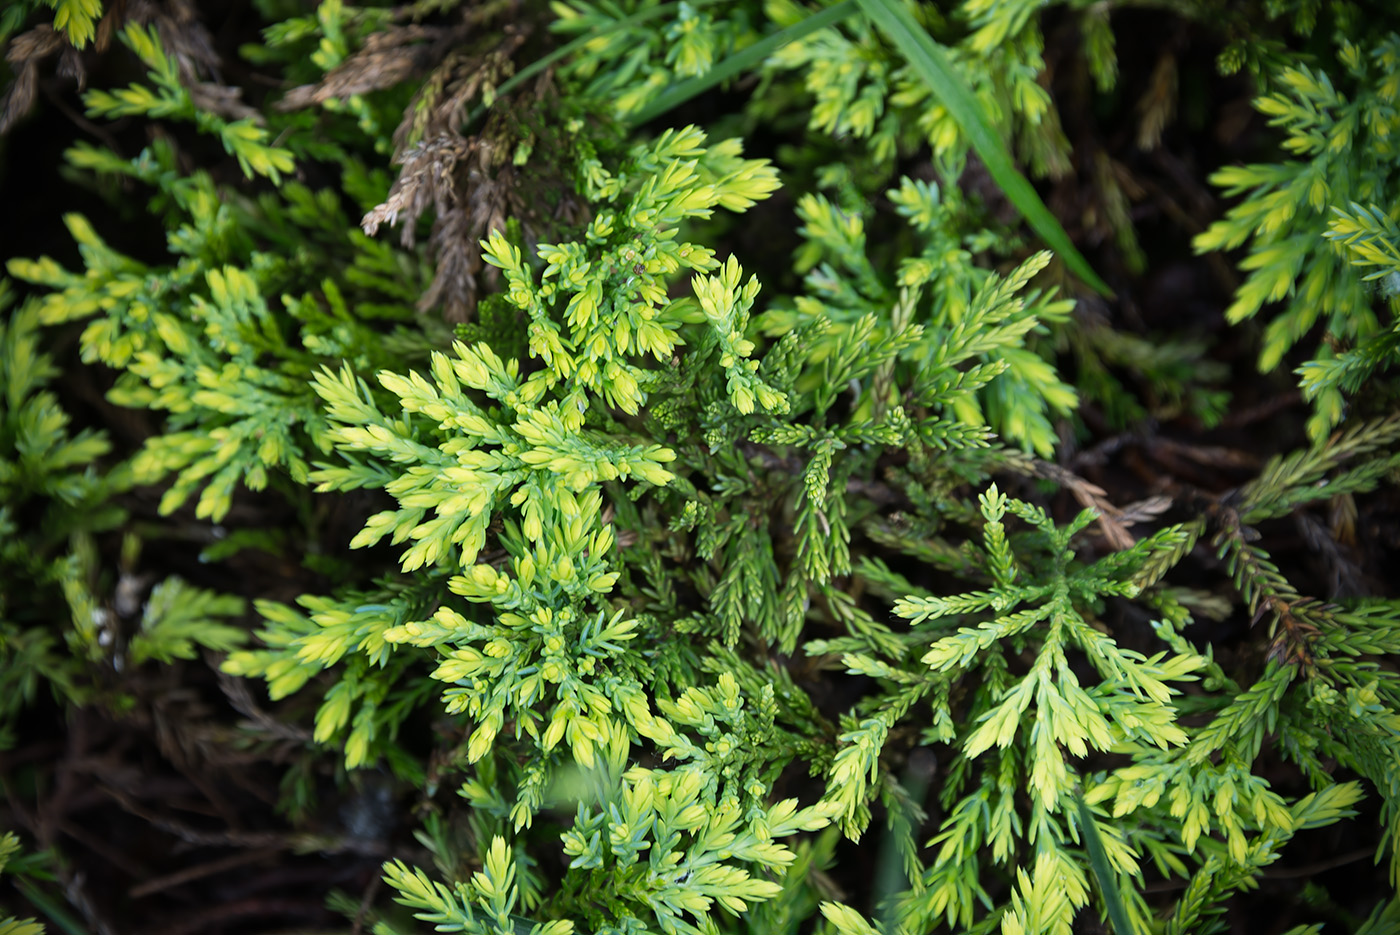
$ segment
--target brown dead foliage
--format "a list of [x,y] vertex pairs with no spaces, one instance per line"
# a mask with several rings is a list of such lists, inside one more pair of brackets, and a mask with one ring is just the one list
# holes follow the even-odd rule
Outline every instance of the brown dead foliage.
[[[208,75],[218,80],[220,73],[220,60],[211,34],[199,19],[198,6],[191,0],[165,0],[161,3],[139,1],[129,4],[130,18],[141,23],[153,24],[159,32],[165,53],[175,60],[179,68],[182,82],[188,86],[197,83],[199,76]],[[236,95],[241,92],[237,89],[227,89]]]
[[40,63],[68,45],[65,39],[48,24],[44,24],[17,36],[11,41],[6,52],[6,59],[15,73],[15,80],[7,91],[0,106],[0,133],[6,132],[13,124],[30,111],[36,97]]
[[401,224],[401,243],[410,247],[415,241],[416,220],[431,207],[435,216],[430,240],[437,262],[435,278],[419,302],[420,308],[442,307],[445,319],[454,323],[468,320],[475,307],[476,277],[482,266],[481,251],[477,241],[487,232],[504,226],[507,197],[514,180],[512,166],[494,167],[495,146],[481,138],[467,139],[455,133],[442,133],[407,151],[398,161],[403,168],[386,201],[365,215],[362,224],[367,234],[374,236],[381,224]]
[[465,26],[441,27],[410,25],[391,27],[383,32],[371,35],[360,49],[328,73],[321,81],[292,89],[275,106],[281,111],[291,111],[321,104],[327,101],[389,88],[421,75],[444,57],[449,48],[466,38]]
[[[509,24],[495,31],[487,45],[471,42],[474,31],[506,8],[505,3],[490,3],[464,11],[458,22],[448,25],[396,24],[369,37],[363,46],[318,82],[291,89],[276,106],[284,112],[393,87],[407,80],[423,78],[394,135],[393,163],[401,168],[387,199],[364,216],[361,226],[372,237],[382,225],[401,225],[401,241],[406,247],[415,245],[417,220],[430,208],[435,216],[429,242],[436,260],[435,279],[418,303],[421,309],[440,307],[447,322],[465,322],[474,314],[478,275],[483,267],[479,239],[504,224],[516,175],[506,161],[506,145],[486,134],[469,138],[462,133],[470,105],[511,72],[511,57],[525,39],[528,32]],[[400,20],[420,17],[421,5],[395,11]]]
[[494,0],[463,11],[457,23],[442,25],[421,25],[418,20],[455,4],[448,2],[418,3],[396,8],[392,14],[397,23],[367,37],[361,47],[328,73],[321,81],[292,89],[274,106],[283,111],[298,110],[333,100],[393,87],[407,80],[420,77],[445,62],[474,32],[512,4],[513,0]]
[[479,241],[491,231],[502,228],[509,208],[520,214],[524,207],[515,203],[516,170],[509,162],[509,148],[503,134],[488,132],[472,137],[462,135],[470,104],[509,73],[511,56],[525,39],[525,33],[507,25],[492,48],[482,53],[460,47],[443,56],[409,105],[394,135],[394,163],[402,168],[386,200],[363,217],[362,228],[372,237],[382,224],[401,225],[401,241],[406,247],[415,244],[417,220],[431,208],[435,216],[429,242],[436,260],[435,278],[419,302],[420,309],[440,308],[448,323],[469,321],[475,311],[478,275],[484,268]]

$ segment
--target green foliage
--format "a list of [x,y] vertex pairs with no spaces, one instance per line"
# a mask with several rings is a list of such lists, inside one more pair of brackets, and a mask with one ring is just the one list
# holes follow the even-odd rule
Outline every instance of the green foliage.
[[[1186,647],[1148,657],[1121,648],[1091,624],[1104,597],[1138,595],[1142,574],[1159,556],[1179,554],[1184,530],[1173,526],[1088,566],[1076,562],[1069,540],[1095,518],[1087,510],[1066,527],[1057,527],[1038,507],[1004,496],[993,486],[979,500],[984,552],[977,562],[990,579],[990,589],[946,597],[911,596],[895,602],[894,613],[911,621],[910,633],[881,654],[872,653],[858,637],[808,643],[809,653],[838,653],[848,671],[880,678],[891,686],[865,719],[846,733],[829,777],[830,796],[840,803],[848,832],[857,835],[869,820],[867,775],[878,785],[880,757],[891,730],[918,704],[929,701],[932,711],[916,715],[923,724],[922,744],[951,743],[959,750],[954,782],[944,791],[947,817],[931,843],[937,857],[920,872],[900,908],[901,926],[918,929],[943,920],[950,926],[970,927],[977,902],[990,903],[981,881],[980,850],[990,847],[995,863],[1018,867],[1019,885],[1010,903],[996,910],[1011,931],[1065,931],[1089,898],[1087,860],[1071,844],[1082,832],[1073,801],[1082,776],[1072,762],[1099,752],[1177,748],[1189,739],[1172,706],[1173,682],[1191,681],[1207,661]],[[1138,875],[1131,835],[1121,828],[1099,827],[1110,861],[1126,883]],[[1071,651],[1087,660],[1097,680],[1086,686],[1068,663]],[[1016,517],[1030,526],[1030,533],[1011,537],[1003,520]],[[1010,672],[1009,661],[1035,653],[1023,675]],[[1130,895],[1129,909],[1140,926],[1146,907]],[[961,711],[951,706],[954,693],[967,696]],[[1036,548],[1025,556],[1016,551],[1017,540]],[[1021,790],[1029,792],[1029,808],[1020,806]]]
[[[693,78],[705,74],[719,61],[759,40],[749,11],[737,7],[737,15],[716,16],[708,9],[715,0],[667,3],[646,0],[628,5],[558,2],[551,7],[558,18],[551,28],[563,34],[592,32],[595,36],[585,47],[589,53],[568,66],[580,81],[583,95],[611,102],[621,117],[639,111],[677,79]],[[663,17],[670,21],[660,26],[650,20]]]
[[1375,29],[1366,45],[1343,35],[1336,40],[1335,64],[1326,70],[1286,60],[1268,74],[1272,90],[1256,99],[1255,107],[1284,132],[1280,147],[1289,159],[1221,168],[1211,178],[1227,195],[1244,197],[1194,241],[1197,251],[1249,248],[1240,268],[1248,272],[1225,315],[1234,323],[1256,316],[1268,305],[1282,303],[1266,325],[1258,366],[1268,372],[1320,324],[1327,340],[1300,369],[1303,391],[1315,408],[1308,428],[1314,440],[1322,438],[1344,418],[1347,397],[1395,362],[1395,297],[1383,278],[1394,257],[1384,250],[1394,220],[1379,205],[1393,204],[1400,190],[1394,173],[1397,81],[1400,74],[1400,35]]
[[620,793],[604,812],[581,807],[573,828],[564,837],[564,853],[573,858],[569,867],[592,871],[577,878],[578,913],[598,931],[619,921],[638,921],[631,914],[638,908],[653,916],[663,934],[699,935],[715,926],[709,913],[715,905],[735,915],[746,912],[750,904],[774,898],[783,891],[773,880],[756,878],[737,864],[742,861],[766,870],[781,870],[792,863],[796,855],[774,839],[824,828],[835,809],[822,805],[799,809],[794,799],[749,811],[747,818],[733,800],[720,801],[702,792],[707,778],[697,768],[663,772],[637,768],[626,773]]
[[[456,931],[476,935],[515,935],[519,931],[526,931],[533,935],[570,935],[574,925],[566,920],[533,925],[512,913],[520,895],[514,881],[515,867],[510,849],[500,837],[494,839],[481,871],[475,874],[470,884],[457,883],[452,889],[430,880],[421,870],[411,870],[399,861],[393,861],[385,866],[385,880],[398,891],[396,901],[420,911],[414,913],[415,918],[435,924],[438,931]],[[530,928],[516,928],[522,922]]]
[[[888,165],[900,149],[909,149],[915,140],[930,144],[940,164],[952,167],[961,162],[976,133],[979,152],[999,146],[986,125],[995,127],[995,136],[1015,140],[1018,155],[1039,175],[1059,175],[1067,169],[1067,144],[1048,96],[1035,77],[1043,68],[1043,40],[1028,4],[987,4],[971,0],[963,4],[962,18],[981,27],[964,33],[949,28],[950,21],[934,14],[923,19],[935,39],[953,39],[947,64],[932,75],[916,56],[900,61],[877,41],[876,20],[855,22],[847,30],[830,29],[788,47],[773,59],[773,68],[797,73],[806,92],[816,98],[811,107],[811,128],[835,135],[865,140],[877,162]],[[803,8],[786,0],[773,0],[765,5],[765,14],[782,26],[803,15]],[[879,26],[896,44],[921,32],[910,21]],[[972,96],[954,88],[964,82]]]
[[[1028,344],[1047,322],[1064,322],[1074,305],[1037,289],[1024,296],[1014,295],[1050,262],[1048,253],[1033,256],[1002,284],[989,270],[973,265],[973,251],[1006,247],[989,231],[962,234],[966,207],[956,191],[943,198],[938,186],[903,178],[899,187],[885,193],[916,233],[917,251],[898,258],[895,276],[881,275],[867,253],[865,223],[861,216],[843,211],[821,195],[805,195],[797,205],[807,243],[798,255],[799,268],[814,267],[804,280],[812,295],[797,299],[793,313],[769,312],[760,324],[770,334],[825,321],[826,338],[815,351],[832,359],[821,375],[820,409],[831,406],[833,389],[864,373],[842,371],[827,347],[859,329],[876,327],[889,308],[911,346],[899,349],[911,372],[907,376],[886,373],[863,394],[855,410],[865,416],[896,402],[892,387],[913,384],[911,402],[953,415],[966,428],[989,423],[999,434],[1048,456],[1056,439],[1050,415],[1066,416],[1077,404],[1076,394]],[[947,428],[945,419],[942,426],[922,421],[918,428],[928,442]],[[861,347],[863,337],[846,344],[848,356]]]
[[[124,370],[109,398],[116,403],[168,412],[168,431],[151,439],[131,467],[138,483],[151,483],[175,471],[179,477],[162,498],[161,511],[172,512],[198,491],[197,516],[220,519],[228,513],[236,484],[260,491],[275,471],[285,471],[293,481],[305,481],[309,473],[307,442],[324,431],[325,421],[306,376],[318,362],[348,359],[363,363],[390,359],[376,320],[411,319],[416,267],[358,232],[343,240],[347,219],[335,193],[288,182],[278,194],[250,199],[220,190],[206,173],[180,176],[173,147],[157,143],[130,162],[85,145],[68,152],[75,167],[138,181],[156,189],[150,207],[168,221],[169,266],[149,266],[115,250],[78,214],[64,218],[84,257],[84,273],[69,272],[50,259],[9,261],[12,275],[56,289],[43,300],[41,319],[48,324],[92,318],[82,335],[82,357]],[[413,341],[401,330],[398,349]],[[350,312],[351,301],[364,303],[358,315]]]
[[3,500],[4,522],[13,523],[12,512],[30,498],[42,498],[53,514],[38,526],[49,542],[60,541],[84,513],[100,508],[111,491],[111,484],[92,468],[95,461],[109,453],[110,444],[102,434],[89,429],[69,433],[70,418],[48,385],[59,373],[50,356],[39,350],[40,307],[37,302],[25,302],[18,310],[9,310],[13,300],[9,281],[0,280],[0,310],[8,311],[7,321],[0,323],[0,379],[3,383],[3,421],[0,425],[0,490]]
[[[0,571],[8,582],[26,581],[25,588],[7,587],[0,591],[0,748],[12,746],[19,716],[44,687],[67,701],[82,701],[87,695],[81,659],[94,653],[100,620],[80,566],[91,549],[90,535],[118,522],[122,514],[106,501],[126,485],[121,472],[101,473],[95,464],[111,450],[106,437],[92,430],[70,431],[70,419],[49,384],[59,373],[50,356],[40,351],[40,303],[28,300],[13,310],[9,281],[0,280],[0,307],[9,319],[0,324],[0,487]],[[55,618],[61,619],[65,598],[73,616],[74,629],[67,635],[72,654],[64,651]]]
[[1106,854],[1104,844],[1092,815],[1081,796],[1076,801],[1080,826],[1083,832],[1094,876],[1100,890],[1114,932],[1124,935],[1133,931],[1119,890]]
[[857,11],[855,0],[851,0],[823,10],[760,40],[727,57],[723,61],[672,87],[631,116],[635,123],[644,123],[656,118],[695,96],[715,86],[728,81],[757,65],[777,50],[790,43],[848,17]]
[[[155,88],[137,83],[111,93],[97,88],[84,95],[88,115],[107,117],[145,116],[155,119],[176,118],[193,122],[200,130],[217,136],[228,153],[235,157],[245,176],[260,175],[276,181],[293,167],[292,155],[288,150],[266,145],[267,131],[250,118],[230,121],[197,106],[194,96],[182,81],[177,60],[163,50],[157,32],[130,23],[121,34],[121,39],[150,70],[148,76],[155,84]],[[79,4],[70,2],[65,7],[73,7]]]
[[[619,116],[650,121],[704,88],[728,79],[768,55],[775,62],[806,71],[806,89],[817,96],[811,127],[843,136],[870,137],[875,160],[888,166],[901,141],[895,128],[917,125],[927,130],[944,167],[959,164],[970,144],[1017,209],[1080,277],[1104,295],[1110,291],[1078,252],[1058,222],[1014,166],[991,114],[1000,113],[1001,99],[990,107],[988,97],[1009,97],[1010,108],[1037,126],[1049,108],[1049,99],[1034,77],[1043,68],[1038,32],[1026,28],[1030,6],[1012,11],[987,9],[973,0],[966,4],[965,15],[980,28],[965,42],[972,56],[985,56],[1004,47],[1015,47],[1012,86],[975,96],[942,48],[901,4],[861,0],[861,17],[850,27],[868,48],[859,48],[841,35],[838,26],[855,10],[842,4],[814,14],[791,2],[766,3],[761,16],[781,28],[762,39],[734,35],[748,25],[750,13],[741,6],[731,7],[728,18],[715,22],[688,2],[675,3],[676,21],[665,30],[645,27],[642,21],[668,13],[673,5],[649,3],[627,16],[621,7],[607,10],[588,3],[555,3],[564,31],[592,30],[596,37],[572,67],[577,74],[592,77],[602,61],[612,65],[588,85],[585,93],[612,100]],[[1026,147],[1041,172],[1063,173],[1065,143],[1053,119],[1043,135],[1030,137]],[[890,61],[884,50],[872,48],[875,28],[894,44],[906,61]],[[918,119],[896,119],[895,107],[923,106]],[[999,74],[1002,70],[990,69],[972,74]],[[1018,43],[1007,42],[1008,34],[1018,34]],[[729,49],[721,61],[716,51]]]
[[[1066,234],[1027,181],[1017,172],[1005,147],[982,107],[954,71],[942,47],[933,40],[903,5],[895,0],[860,0],[862,9],[907,59],[911,69],[923,85],[955,121],[1000,188],[1053,249],[1059,253],[1076,273],[1100,293],[1107,294],[1111,291],[1081,257]],[[1008,26],[988,22],[972,36],[971,47],[978,52],[1001,43]],[[1032,7],[1026,5],[1019,18],[1026,19]],[[991,19],[983,13],[981,20]]]
[[103,17],[103,3],[99,0],[16,0],[0,12],[0,41],[6,40],[26,23],[36,11],[46,7],[52,11],[51,23],[54,30],[62,35],[75,49],[83,49],[95,38],[97,22]]
[[45,0],[54,10],[53,28],[66,34],[71,44],[80,49],[94,38],[96,22],[102,14],[102,3],[98,0]]
[[[609,558],[616,538],[601,514],[601,486],[626,479],[648,485],[667,485],[674,453],[663,445],[643,445],[611,423],[605,405],[636,413],[656,374],[642,365],[647,358],[667,360],[678,343],[675,332],[685,320],[704,321],[723,348],[729,392],[737,410],[780,406],[784,400],[754,375],[741,320],[757,284],[741,285],[737,263],[695,283],[697,299],[672,302],[665,285],[678,269],[709,270],[719,267],[708,250],[673,240],[667,229],[688,216],[706,216],[716,204],[740,209],[773,189],[772,173],[759,161],[740,159],[736,144],[702,148],[703,134],[685,130],[634,151],[623,175],[595,166],[585,179],[596,197],[620,205],[593,218],[582,242],[540,246],[541,284],[515,248],[497,234],[487,245],[487,259],[505,272],[509,301],[529,317],[529,351],[550,365],[525,378],[519,360],[503,361],[486,345],[455,344],[453,357],[434,352],[429,369],[433,380],[381,371],[378,382],[397,398],[400,411],[386,416],[349,369],[318,374],[315,384],[333,423],[325,438],[353,457],[345,467],[325,465],[313,477],[322,490],[386,489],[400,508],[372,515],[352,546],[412,542],[399,562],[404,573],[435,565],[450,573],[445,589],[473,603],[496,607],[495,620],[478,622],[445,605],[429,620],[399,620],[365,631],[326,629],[333,617],[319,618],[320,630],[279,639],[303,670],[315,671],[353,650],[380,657],[399,644],[443,650],[435,678],[454,686],[445,695],[449,712],[466,711],[479,723],[467,752],[470,763],[484,757],[507,717],[549,751],[566,738],[576,759],[591,765],[595,745],[622,730],[614,710],[645,723],[646,672],[624,648],[637,625],[602,602],[618,577]],[[270,657],[238,656],[228,662],[232,670],[286,681],[289,671]],[[496,541],[510,559],[510,574],[478,560],[494,517],[509,516]],[[330,735],[343,707],[323,708],[317,732]]]
[[[14,310],[0,327],[0,378],[5,388],[0,410],[0,530],[6,543],[0,550],[0,572],[8,582],[25,582],[25,587],[6,586],[0,606],[0,747],[12,747],[22,714],[45,688],[64,704],[84,704],[103,694],[94,675],[101,666],[195,658],[196,646],[226,652],[246,639],[244,628],[214,621],[216,617],[236,617],[242,614],[243,600],[189,586],[176,577],[155,586],[142,608],[138,629],[123,647],[117,638],[118,622],[108,602],[94,536],[120,523],[125,517],[111,500],[131,485],[131,472],[121,465],[105,472],[98,467],[112,448],[104,435],[90,430],[69,433],[70,418],[48,385],[59,372],[48,355],[38,352],[42,303],[30,299]],[[0,308],[10,303],[8,281],[0,281]]]
[[130,659],[136,665],[150,658],[166,663],[179,659],[195,659],[197,645],[216,652],[227,652],[244,643],[246,632],[243,628],[216,622],[216,617],[235,617],[243,614],[243,601],[237,597],[217,594],[190,587],[178,578],[170,578],[154,588],[143,610],[140,631],[133,636],[129,648]]
[[1355,396],[1368,381],[1378,378],[1400,359],[1400,317],[1396,316],[1394,304],[1400,272],[1400,257],[1396,245],[1400,240],[1393,220],[1377,208],[1369,208],[1353,203],[1348,211],[1337,207],[1326,236],[1345,247],[1352,266],[1368,270],[1362,281],[1376,283],[1381,297],[1390,307],[1391,320],[1388,326],[1379,323],[1375,332],[1358,338],[1352,345],[1332,354],[1306,363],[1297,369],[1305,399],[1319,400],[1334,396],[1339,391],[1346,396]]
[[[130,119],[152,133],[135,159],[83,143],[66,153],[71,177],[155,217],[164,237],[126,242],[111,215],[65,216],[80,260],[10,259],[9,274],[37,288],[0,329],[1,741],[13,743],[21,712],[46,687],[66,704],[119,699],[123,669],[215,656],[222,674],[263,681],[275,713],[354,775],[383,766],[417,797],[425,868],[387,861],[382,913],[346,893],[335,902],[384,935],[426,926],[485,935],[976,932],[1070,935],[1106,912],[1119,932],[1219,932],[1233,894],[1253,886],[1301,832],[1351,819],[1376,794],[1391,883],[1400,886],[1400,602],[1312,595],[1265,535],[1326,505],[1339,516],[1393,484],[1400,462],[1400,418],[1341,421],[1342,402],[1391,366],[1395,332],[1374,311],[1400,277],[1386,134],[1395,38],[1344,48],[1351,98],[1310,65],[1258,63],[1275,80],[1261,101],[1305,161],[1224,170],[1217,177],[1249,196],[1197,242],[1201,249],[1251,246],[1235,319],[1295,294],[1265,332],[1269,364],[1324,318],[1337,351],[1302,368],[1316,439],[1229,492],[1172,490],[1171,523],[1154,500],[1123,510],[1071,469],[1063,444],[1081,399],[1097,400],[1114,428],[1187,413],[1214,424],[1226,406],[1198,339],[1128,334],[1077,310],[1056,265],[958,184],[970,147],[1077,276],[1097,282],[1010,160],[1043,177],[1068,172],[1067,143],[1046,86],[1040,3],[966,0],[952,14],[872,0],[812,10],[787,2],[554,3],[567,54],[509,75],[536,12],[498,4],[285,10],[268,0],[268,27],[243,56],[293,88],[260,110],[216,94],[174,50],[178,37],[129,22],[120,33],[149,83],[84,92],[89,117]],[[302,595],[230,563],[206,580],[170,578],[119,614],[114,594],[135,578],[138,539],[217,523],[228,536],[203,554],[215,567],[242,548],[276,549]],[[127,462],[94,430],[70,430],[41,341],[76,336],[75,357],[110,376],[104,402],[146,414]],[[635,129],[684,97],[756,68],[750,103],[717,128]],[[1083,33],[1086,74],[1107,91],[1118,70],[1106,4],[1059,3]],[[873,897],[859,906],[827,877],[841,840],[879,845]],[[143,525],[112,536],[133,483],[160,489]],[[736,131],[769,122],[774,158],[746,158]],[[1196,618],[1235,613],[1241,634],[1220,647]],[[12,599],[22,580],[38,582],[50,604]],[[288,810],[308,810],[312,784],[303,770]],[[241,624],[247,598],[261,621],[254,644]],[[1385,932],[1396,910],[1382,907],[1366,925]],[[373,238],[383,224],[401,226],[397,246]],[[1332,147],[1346,130],[1357,164]]]

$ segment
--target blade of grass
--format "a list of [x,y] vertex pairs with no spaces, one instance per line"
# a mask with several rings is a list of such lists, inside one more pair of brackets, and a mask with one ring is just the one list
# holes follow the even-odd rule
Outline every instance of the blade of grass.
[[14,884],[31,904],[49,918],[52,923],[68,935],[87,935],[87,929],[81,922],[55,901],[51,899],[41,890],[27,879],[15,878]]
[[858,8],[858,0],[843,0],[843,2],[811,15],[799,22],[763,39],[724,59],[704,74],[687,80],[671,87],[628,120],[635,124],[645,123],[669,111],[714,86],[752,68],[780,48],[817,30],[831,25],[855,13]]
[[1091,867],[1099,885],[1115,935],[1135,935],[1114,877],[1099,833],[1089,808],[1080,795],[1076,793],[1075,797],[1082,834],[1088,850]]
[[1112,292],[1075,248],[1068,235],[1025,178],[1017,170],[1003,142],[971,92],[952,68],[941,46],[934,41],[899,0],[857,0],[863,11],[906,58],[911,66],[956,121],[998,185],[1031,226],[1062,259],[1073,272],[1102,295],[1111,296]]

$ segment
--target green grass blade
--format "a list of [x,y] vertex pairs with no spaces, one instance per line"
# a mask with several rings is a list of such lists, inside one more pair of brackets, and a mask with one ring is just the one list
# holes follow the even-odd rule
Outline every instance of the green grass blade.
[[665,113],[714,86],[754,67],[778,49],[817,30],[831,25],[855,13],[858,8],[858,0],[843,0],[843,2],[814,14],[724,59],[704,74],[687,80],[671,87],[628,120],[635,124],[645,123]]
[[1098,831],[1089,808],[1081,795],[1076,794],[1075,799],[1078,811],[1081,832],[1089,854],[1091,867],[1099,885],[1115,935],[1135,935]]
[[54,900],[50,899],[45,893],[27,879],[17,878],[13,881],[16,887],[33,906],[38,909],[58,928],[69,935],[88,935],[86,926]]
[[1068,235],[1025,178],[1016,169],[1008,151],[971,92],[952,68],[943,50],[916,21],[900,0],[857,0],[863,11],[898,49],[962,129],[994,180],[1031,226],[1075,274],[1101,294],[1111,296],[1112,292],[1073,245]]

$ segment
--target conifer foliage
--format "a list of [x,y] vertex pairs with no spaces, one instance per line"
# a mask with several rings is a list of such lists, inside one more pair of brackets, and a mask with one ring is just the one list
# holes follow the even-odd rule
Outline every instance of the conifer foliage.
[[[1302,344],[1308,443],[1258,453],[1252,475],[1213,487],[1172,477],[1125,506],[1081,475],[1097,425],[1121,448],[1153,435],[1153,419],[1208,427],[1227,417],[1227,400],[1195,337],[1160,340],[1095,319],[1079,302],[1109,290],[1023,176],[1070,180],[1074,155],[1046,75],[1046,24],[1070,22],[1085,38],[1078,63],[1102,95],[1119,79],[1110,3],[565,0],[545,9],[439,0],[396,7],[256,2],[262,37],[238,53],[277,89],[225,86],[218,53],[186,3],[17,2],[0,15],[12,72],[0,128],[24,121],[49,62],[121,62],[124,84],[82,88],[85,124],[146,128],[138,152],[106,132],[66,150],[66,171],[93,192],[158,218],[163,242],[128,245],[104,208],[63,216],[77,258],[14,257],[0,293],[0,751],[24,743],[24,714],[44,705],[136,718],[149,694],[141,673],[195,671],[246,715],[237,743],[287,770],[278,808],[300,829],[330,784],[391,783],[415,844],[377,850],[381,886],[325,897],[355,931],[557,935],[1000,932],[1012,935],[1226,931],[1226,911],[1316,828],[1364,846],[1386,869],[1354,931],[1400,932],[1400,598],[1355,570],[1362,520],[1382,513],[1400,470],[1400,418],[1393,413],[1400,258],[1392,153],[1400,38],[1363,28],[1350,3],[1265,3],[1260,38],[1306,32],[1322,6],[1333,58],[1320,65],[1270,38],[1266,56],[1232,44],[1221,65],[1252,70],[1280,149],[1211,176],[1235,202],[1193,242],[1198,251],[1245,249],[1228,321],[1268,318],[1256,353],[1267,371]],[[60,853],[6,832],[0,854],[28,908],[0,913],[0,933],[55,931],[101,916]],[[208,580],[164,574],[149,552],[201,529]],[[1091,195],[1124,229],[1115,243],[1126,270],[1144,256],[1111,171]],[[721,119],[684,102],[728,81],[753,91]],[[1331,587],[1284,555],[1290,527],[1329,563]],[[121,409],[141,414],[122,441],[82,420]],[[234,575],[253,551],[290,570],[281,581]],[[64,395],[54,358],[61,353],[98,393]],[[980,166],[1005,193],[1011,212],[973,189]]]

